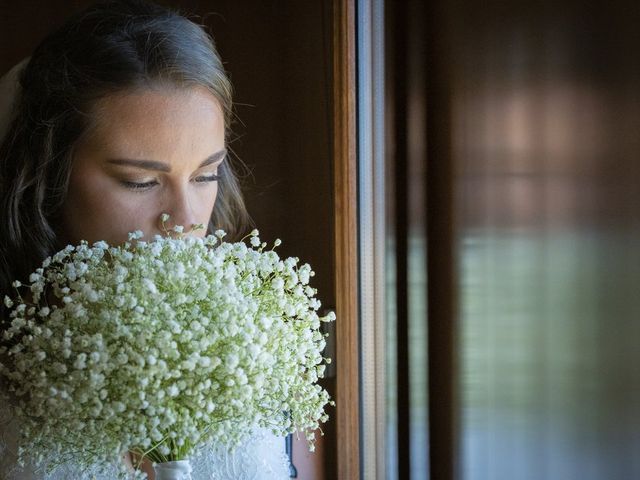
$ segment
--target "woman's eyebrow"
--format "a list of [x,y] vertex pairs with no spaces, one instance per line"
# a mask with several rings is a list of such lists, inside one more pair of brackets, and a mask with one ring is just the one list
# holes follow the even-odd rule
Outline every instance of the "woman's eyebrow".
[[[165,172],[170,172],[171,170],[170,166],[165,163],[153,160],[120,158],[116,158],[114,159],[108,159],[107,162],[112,164],[121,165],[127,165],[150,170],[155,170]],[[207,158],[200,164],[198,168],[202,168],[209,165],[222,161],[225,157],[227,153],[226,148],[213,154]]]

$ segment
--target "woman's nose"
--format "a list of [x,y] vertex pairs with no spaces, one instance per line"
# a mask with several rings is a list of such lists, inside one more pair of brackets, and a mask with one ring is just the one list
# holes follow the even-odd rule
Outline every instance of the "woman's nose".
[[189,198],[188,193],[185,189],[176,189],[174,193],[167,198],[164,210],[160,213],[165,213],[169,214],[169,219],[163,224],[168,231],[175,226],[183,226],[185,232],[189,231],[194,224],[198,223],[194,209],[193,200]]

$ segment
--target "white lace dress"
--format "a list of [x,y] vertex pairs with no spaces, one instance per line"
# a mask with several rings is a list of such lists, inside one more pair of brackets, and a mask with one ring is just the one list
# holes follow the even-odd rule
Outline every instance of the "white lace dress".
[[[285,480],[289,478],[289,463],[285,445],[285,438],[275,436],[267,430],[261,430],[233,453],[228,453],[226,449],[211,447],[202,450],[191,459],[192,470],[192,480]],[[70,464],[63,465],[49,475],[34,469],[33,465],[19,466],[16,461],[17,444],[19,429],[18,423],[11,413],[10,406],[0,398],[0,480],[113,480],[116,476],[117,469],[115,465],[112,474],[101,474]]]

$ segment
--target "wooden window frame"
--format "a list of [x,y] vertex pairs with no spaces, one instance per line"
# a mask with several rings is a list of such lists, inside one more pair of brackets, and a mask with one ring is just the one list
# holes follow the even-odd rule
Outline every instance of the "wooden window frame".
[[333,56],[333,97],[334,219],[336,311],[336,411],[334,419],[336,426],[336,454],[338,479],[360,480],[360,398],[358,297],[359,299],[358,275],[357,191],[356,120],[356,69],[355,0],[333,0],[333,33],[332,38]]

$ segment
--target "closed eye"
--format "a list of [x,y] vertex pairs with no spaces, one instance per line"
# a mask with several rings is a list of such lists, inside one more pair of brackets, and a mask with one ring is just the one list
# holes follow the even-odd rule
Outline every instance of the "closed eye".
[[159,183],[155,181],[153,181],[145,182],[141,183],[126,181],[124,180],[120,182],[126,187],[135,190],[142,190],[150,188]]
[[219,175],[213,174],[214,175],[202,176],[196,177],[195,181],[201,183],[208,182],[219,181],[221,177]]
[[[154,180],[146,182],[134,182],[123,180],[120,182],[127,188],[134,190],[145,190],[149,189],[158,184],[158,182]],[[193,179],[198,183],[206,183],[218,181],[221,179],[221,175],[212,174],[212,175],[200,176]]]

